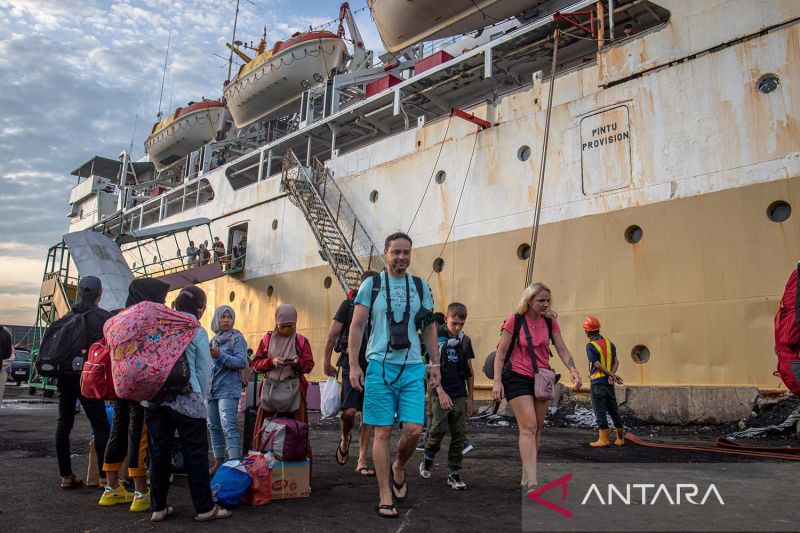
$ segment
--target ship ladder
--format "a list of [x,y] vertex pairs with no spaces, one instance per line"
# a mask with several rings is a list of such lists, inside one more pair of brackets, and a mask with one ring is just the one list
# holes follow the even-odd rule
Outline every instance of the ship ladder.
[[359,220],[330,172],[316,157],[311,167],[304,166],[291,149],[284,156],[282,170],[282,186],[287,191],[290,201],[300,209],[309,225],[320,247],[323,258],[328,261],[344,291],[357,290],[360,285],[362,273],[367,269],[382,270],[386,266],[382,256]]

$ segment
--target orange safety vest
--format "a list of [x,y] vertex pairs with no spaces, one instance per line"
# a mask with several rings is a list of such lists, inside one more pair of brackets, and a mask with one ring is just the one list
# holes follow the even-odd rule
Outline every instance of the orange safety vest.
[[[602,338],[597,341],[591,341],[590,344],[595,347],[600,356],[600,364],[605,368],[611,370],[612,362],[612,344],[610,340],[606,338]],[[590,377],[592,380],[607,377],[606,373],[600,370],[595,370]]]

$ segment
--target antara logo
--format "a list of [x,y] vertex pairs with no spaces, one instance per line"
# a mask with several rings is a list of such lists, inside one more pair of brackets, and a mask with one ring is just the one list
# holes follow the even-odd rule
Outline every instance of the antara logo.
[[585,505],[593,496],[601,505],[613,505],[617,499],[620,504],[627,505],[654,505],[660,498],[662,503],[667,502],[671,505],[680,505],[684,502],[694,505],[705,505],[712,495],[720,505],[726,505],[715,485],[710,484],[699,502],[694,500],[701,492],[696,484],[676,484],[671,490],[664,484],[624,484],[624,490],[620,490],[615,484],[608,484],[605,500],[597,485],[592,483],[580,505]]
[[[699,501],[696,500],[702,492],[696,484],[677,484],[671,489],[665,484],[627,484],[620,488],[613,484],[608,484],[604,496],[598,485],[593,483],[587,491],[580,505],[583,506],[596,501],[602,505],[653,505],[660,501],[674,505],[680,505],[684,503],[695,505],[705,505],[709,499],[715,499],[721,505],[725,505],[723,498],[714,484],[710,484]],[[569,490],[568,483],[573,480],[573,474],[569,473],[529,492],[527,496],[530,500],[568,518],[573,518],[573,513],[564,506]],[[543,498],[543,494],[557,487],[561,487],[561,498],[558,504]]]

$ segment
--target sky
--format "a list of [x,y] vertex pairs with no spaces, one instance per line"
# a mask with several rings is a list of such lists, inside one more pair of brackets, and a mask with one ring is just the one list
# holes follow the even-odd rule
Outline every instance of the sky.
[[[231,38],[236,0],[0,0],[0,177],[0,324],[33,325],[47,250],[59,241],[68,228],[68,197],[77,180],[69,173],[96,154],[113,158],[132,144],[134,159],[144,155],[143,143],[158,111],[167,42],[172,35],[161,106],[165,114],[193,99],[220,97],[227,70],[228,49],[224,45]],[[237,40],[257,42],[266,26],[269,44],[309,28],[324,25],[338,17],[340,0],[241,0]],[[368,9],[355,14],[366,46],[377,51],[383,48]],[[365,7],[367,0],[350,0],[353,12]],[[338,24],[332,23],[328,29],[335,32]]]

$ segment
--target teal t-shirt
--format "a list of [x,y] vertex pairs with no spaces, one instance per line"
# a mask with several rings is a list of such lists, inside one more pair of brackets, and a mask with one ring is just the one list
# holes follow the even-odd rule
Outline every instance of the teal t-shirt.
[[[371,317],[372,329],[367,348],[367,359],[372,360],[383,361],[384,357],[386,362],[392,364],[423,364],[421,346],[414,322],[414,318],[421,307],[433,311],[434,304],[430,289],[427,283],[423,280],[423,294],[421,299],[410,274],[407,274],[411,298],[410,315],[408,327],[408,335],[412,346],[407,350],[392,351],[388,346],[389,340],[389,327],[387,319],[386,282],[388,277],[391,290],[391,303],[395,321],[401,320],[406,306],[406,283],[404,278],[395,278],[384,272],[381,276],[381,287],[371,310]],[[369,308],[372,295],[372,277],[362,282],[354,303]]]

